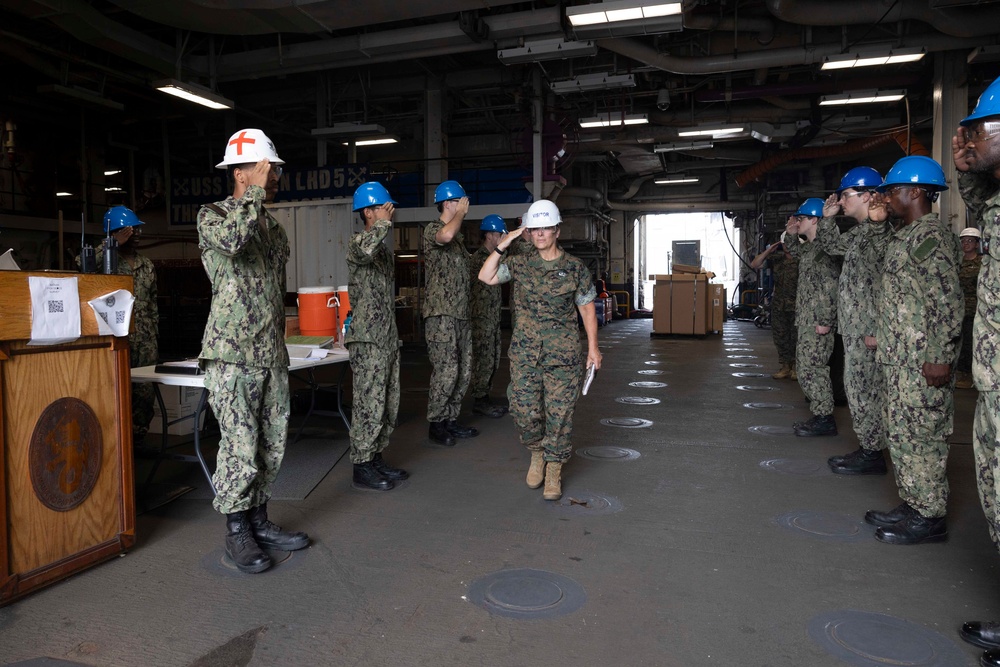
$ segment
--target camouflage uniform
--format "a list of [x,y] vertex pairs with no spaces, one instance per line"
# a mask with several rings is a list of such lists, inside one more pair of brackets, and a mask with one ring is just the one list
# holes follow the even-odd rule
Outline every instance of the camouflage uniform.
[[979,275],[982,265],[982,256],[978,255],[970,261],[963,258],[959,271],[959,278],[965,301],[965,314],[962,327],[962,341],[956,370],[961,372],[968,373],[972,371],[972,348],[974,320],[977,307],[977,299],[976,295]]
[[772,337],[782,366],[791,366],[795,365],[797,333],[795,325],[795,314],[799,264],[798,259],[786,257],[783,251],[775,251],[769,258],[774,279],[771,303],[771,317]]
[[210,404],[220,426],[221,435],[217,466],[213,479],[216,495],[213,505],[220,512],[228,514],[243,511],[267,503],[284,454],[289,414],[288,355],[284,342],[285,267],[290,254],[287,233],[263,207],[265,190],[257,185],[250,186],[239,200],[231,197],[214,205],[228,212],[224,218],[207,206],[199,211],[197,225],[203,265],[212,284],[212,303],[200,353],[205,369],[205,387],[210,391]]
[[973,441],[976,464],[977,488],[993,542],[1000,549],[1000,489],[995,482],[1000,475],[1000,452],[1000,335],[1000,207],[1000,188],[990,174],[958,173],[959,189],[973,219],[979,221],[984,239],[988,245],[989,253],[983,256],[977,291],[977,306],[973,335],[973,379],[979,394],[976,406]]
[[352,464],[368,463],[386,448],[396,422],[400,395],[399,374],[399,350],[394,304],[394,260],[383,241],[391,231],[391,221],[380,219],[374,222],[371,228],[354,235],[348,247],[349,295],[354,315],[345,342],[349,352],[353,378],[353,403],[350,435]]
[[[837,279],[840,269],[838,263],[815,242],[800,244],[797,238],[791,237],[786,232],[783,239],[785,246],[793,256],[799,258],[799,280],[797,294],[795,323],[798,330],[796,368],[799,383],[810,402],[810,408],[813,414],[819,416],[832,415],[834,406],[834,401],[830,370],[828,364],[833,351],[837,321]],[[831,326],[831,331],[823,336],[815,332],[815,326]]]
[[[119,254],[118,274],[133,276],[133,294],[135,298],[132,314],[133,330],[129,335],[130,367],[135,368],[156,364],[159,360],[158,349],[158,301],[155,269],[152,261],[137,252],[131,258],[131,262]],[[131,383],[131,390],[133,443],[139,443],[144,439],[153,416],[155,400],[154,385],[150,383]],[[98,266],[103,263],[104,250],[102,245],[96,252]]]
[[472,353],[472,364],[470,390],[474,399],[488,399],[494,375],[500,364],[501,346],[500,326],[502,303],[502,288],[498,285],[487,285],[478,279],[478,273],[491,252],[484,245],[473,254],[470,265],[470,310]]
[[445,226],[441,219],[428,224],[422,233],[426,293],[422,308],[428,352],[433,368],[430,380],[427,415],[429,423],[457,419],[463,398],[468,388],[471,376],[471,340],[469,320],[470,270],[470,254],[465,250],[462,233],[458,232],[449,243],[440,246],[435,239],[436,234]]
[[883,403],[885,394],[882,372],[876,361],[876,352],[867,348],[864,342],[864,336],[875,336],[877,294],[881,287],[884,254],[892,232],[888,222],[876,223],[866,220],[842,234],[833,218],[823,218],[820,223],[816,241],[827,254],[844,258],[839,280],[838,303],[838,327],[844,341],[845,353],[845,388],[856,433],[863,449],[879,451],[885,448],[885,432],[882,420]]
[[886,391],[883,413],[886,435],[901,499],[926,518],[945,517],[948,492],[946,469],[948,449],[947,439],[952,432],[954,408],[952,383],[939,387],[928,387],[922,372],[923,363],[953,364],[956,357],[964,306],[958,275],[961,253],[956,235],[940,223],[938,213],[929,213],[892,234],[886,251],[877,315],[877,360],[884,374]]
[[580,260],[564,252],[554,261],[544,261],[537,252],[503,259],[496,274],[500,283],[512,281],[511,303],[517,304],[509,353],[511,364],[511,381],[508,391],[511,413],[519,432],[521,443],[533,451],[544,451],[544,461],[563,462],[570,458],[572,450],[570,439],[573,413],[582,383],[583,374],[580,338],[577,320],[577,307],[593,302],[596,297],[596,289],[589,271]]

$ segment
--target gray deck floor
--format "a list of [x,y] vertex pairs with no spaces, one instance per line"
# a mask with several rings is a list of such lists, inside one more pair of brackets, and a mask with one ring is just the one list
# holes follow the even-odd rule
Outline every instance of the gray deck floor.
[[[878,543],[861,519],[867,508],[889,509],[899,503],[892,477],[842,477],[828,473],[825,458],[857,448],[847,408],[836,409],[840,436],[810,439],[753,433],[750,426],[787,426],[810,415],[796,382],[771,380],[776,358],[769,332],[745,323],[727,322],[724,337],[651,339],[649,320],[614,322],[600,331],[606,365],[576,409],[574,447],[620,447],[639,452],[635,460],[604,461],[575,457],[565,468],[564,496],[590,505],[546,503],[523,483],[529,455],[518,445],[511,419],[469,418],[483,433],[451,449],[431,446],[426,439],[427,356],[404,356],[401,421],[386,459],[411,471],[412,479],[387,494],[354,490],[346,456],[305,500],[271,502],[271,516],[284,525],[309,531],[314,543],[261,575],[242,575],[222,565],[223,519],[193,493],[138,517],[138,544],[130,553],[0,609],[0,663],[54,659],[91,665],[656,665],[673,666],[976,665],[980,651],[958,639],[957,628],[966,620],[999,619],[997,555],[989,541],[973,483],[971,424],[975,391],[960,390],[950,463],[949,542],[900,548]],[[469,601],[472,582],[515,567],[543,571],[571,579],[586,597],[576,610],[540,618],[510,618]],[[813,637],[843,614],[848,618],[839,637],[849,654],[838,656]],[[605,426],[602,419],[650,419],[646,429]],[[722,339],[743,336],[750,351],[727,351]],[[616,402],[625,396],[658,397],[657,406]],[[861,627],[849,617],[851,612],[883,615]],[[666,388],[632,388],[635,381],[663,381]],[[345,443],[347,434],[330,419],[331,437]],[[749,409],[750,402],[779,403],[778,409]],[[736,378],[739,371],[767,372],[764,378]],[[618,502],[622,510],[602,514],[603,504]],[[761,364],[761,368],[732,368],[733,363]],[[774,388],[746,392],[737,385]]]

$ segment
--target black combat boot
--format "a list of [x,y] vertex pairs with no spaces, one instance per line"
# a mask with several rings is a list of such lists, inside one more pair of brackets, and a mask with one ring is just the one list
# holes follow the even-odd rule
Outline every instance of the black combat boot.
[[874,510],[870,510],[865,514],[864,521],[869,524],[880,527],[889,527],[915,514],[915,510],[905,502],[894,508],[886,512]]
[[960,631],[961,638],[971,644],[988,649],[1000,649],[1000,623],[986,621],[988,622],[968,622],[964,623]]
[[390,490],[395,486],[394,482],[382,475],[375,465],[373,461],[353,465],[353,483],[357,486],[381,491]]
[[472,410],[474,414],[486,416],[492,418],[500,418],[509,411],[505,406],[491,403],[488,396],[475,399]]
[[824,436],[837,435],[838,431],[836,425],[833,415],[817,415],[806,422],[794,427],[794,431],[795,435],[802,437]]
[[830,467],[833,473],[848,475],[885,475],[887,471],[885,460],[882,452],[878,450],[859,449],[858,451],[846,456],[838,465],[831,464]]
[[479,432],[477,428],[460,425],[457,421],[453,419],[445,422],[445,428],[450,434],[457,438],[470,438],[478,436]]
[[455,438],[446,427],[446,421],[439,421],[437,422],[430,422],[429,427],[429,436],[431,440],[445,446],[455,446]]
[[[831,467],[842,464],[846,460],[859,455],[863,448],[859,448],[847,454],[833,456],[827,459],[828,465]],[[793,424],[793,428],[800,426],[805,422],[798,422]]]
[[271,559],[256,543],[246,511],[227,514],[227,534],[225,542],[225,551],[240,571],[250,573],[259,573],[269,568],[272,563]]
[[298,531],[285,531],[279,526],[268,520],[267,509],[267,504],[265,503],[249,510],[249,519],[255,540],[260,547],[284,551],[294,551],[302,549],[309,545],[309,538],[306,533]]
[[984,652],[980,658],[980,665],[983,667],[1000,667],[1000,649],[991,649]]
[[886,543],[898,545],[911,545],[945,541],[947,537],[946,517],[926,518],[915,512],[910,516],[891,526],[877,528],[875,535],[876,539]]
[[405,470],[392,467],[384,460],[381,453],[377,453],[371,462],[376,470],[385,478],[394,482],[408,479],[409,475]]

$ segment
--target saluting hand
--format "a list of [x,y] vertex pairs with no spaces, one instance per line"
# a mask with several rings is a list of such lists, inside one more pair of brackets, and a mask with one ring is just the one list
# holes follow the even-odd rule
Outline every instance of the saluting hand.
[[837,193],[833,193],[825,199],[822,212],[824,217],[831,217],[837,214],[841,211],[840,197]]
[[377,217],[383,219],[391,221],[393,217],[394,213],[394,204],[387,202],[379,207],[380,211]]
[[505,251],[514,241],[524,233],[525,227],[519,227],[503,236],[502,240],[498,243],[498,247],[501,251]]
[[270,171],[270,164],[268,159],[264,158],[255,164],[249,171],[247,175],[247,186],[256,185],[266,190],[269,181]]
[[888,213],[883,199],[881,194],[877,193],[876,194],[869,206],[868,217],[873,222],[884,222],[888,217]]
[[965,127],[959,125],[952,139],[953,162],[958,171],[963,172],[969,171],[971,166],[970,161],[971,157],[967,149],[968,139],[967,131]]

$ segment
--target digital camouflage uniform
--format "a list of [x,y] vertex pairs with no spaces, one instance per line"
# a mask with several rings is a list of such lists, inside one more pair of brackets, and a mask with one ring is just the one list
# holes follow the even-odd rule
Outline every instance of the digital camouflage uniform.
[[485,261],[491,253],[484,244],[473,254],[470,265],[470,310],[472,358],[470,390],[474,399],[484,399],[488,398],[494,376],[500,364],[501,352],[501,338],[500,329],[502,302],[502,289],[500,285],[487,285],[478,279],[478,274]]
[[799,266],[798,260],[793,257],[787,257],[783,251],[774,251],[769,258],[773,275],[773,284],[771,304],[771,317],[772,337],[782,366],[791,366],[795,364],[796,353],[797,331],[795,324],[795,313]]
[[536,252],[503,259],[496,274],[500,282],[512,282],[511,301],[516,306],[511,343],[508,354],[511,364],[511,382],[508,389],[511,413],[518,429],[521,443],[533,451],[544,451],[544,461],[564,462],[570,458],[573,413],[583,380],[583,363],[576,308],[590,303],[596,298],[596,289],[589,271],[580,260],[563,251],[556,260],[546,261]]
[[354,235],[349,244],[347,258],[349,269],[349,297],[354,312],[345,343],[349,351],[353,380],[353,403],[350,435],[352,464],[366,463],[387,447],[397,419],[400,394],[399,375],[399,350],[394,304],[394,260],[384,242],[391,229],[391,221],[380,219],[374,222],[371,228]]
[[961,253],[956,235],[941,223],[937,213],[929,213],[892,234],[886,252],[877,315],[877,360],[883,370],[886,392],[883,413],[887,440],[901,499],[926,518],[945,517],[948,492],[946,469],[948,449],[947,438],[952,434],[954,407],[952,382],[940,387],[929,387],[921,371],[924,363],[953,364],[956,358],[964,306],[958,275]]
[[842,234],[833,218],[825,218],[820,221],[816,241],[827,254],[843,258],[838,291],[838,328],[844,341],[845,355],[844,384],[856,434],[863,449],[879,451],[885,448],[885,432],[882,419],[884,396],[883,374],[876,360],[876,352],[867,348],[864,342],[864,336],[875,336],[877,295],[882,286],[882,274],[885,252],[892,230],[887,222],[876,223],[866,220]]
[[[118,274],[132,276],[134,301],[132,313],[133,330],[129,335],[130,369],[156,364],[159,360],[158,349],[158,301],[155,269],[152,260],[136,252],[130,259],[134,266],[123,256],[119,255]],[[150,383],[131,383],[131,390],[133,443],[139,443],[144,439],[153,416],[155,400],[154,385]],[[96,252],[98,266],[102,263],[104,251],[102,245]]]
[[240,199],[230,197],[214,205],[228,212],[224,218],[206,205],[199,211],[197,225],[203,264],[212,286],[212,303],[200,353],[205,369],[205,387],[210,393],[210,404],[221,428],[217,468],[212,480],[217,494],[213,504],[219,512],[228,514],[243,511],[267,503],[284,454],[289,414],[288,355],[284,340],[285,267],[290,254],[287,233],[264,208],[265,189],[255,185],[249,187]]
[[[829,365],[834,346],[837,321],[837,282],[840,269],[838,262],[824,251],[815,242],[799,243],[798,239],[785,233],[782,240],[792,256],[799,258],[799,277],[797,294],[795,322],[797,329],[796,370],[801,388],[810,401],[810,408],[813,414],[819,416],[832,415],[834,406],[833,390]],[[831,331],[823,336],[815,332],[815,326],[831,326]]]
[[957,371],[968,373],[972,370],[973,331],[975,315],[977,310],[977,290],[979,275],[982,265],[982,256],[978,255],[970,261],[963,258],[959,271],[959,279],[965,301],[965,314],[962,327],[962,339],[959,357],[956,367]]
[[470,271],[470,254],[465,250],[462,232],[457,232],[449,243],[440,246],[435,239],[436,234],[445,226],[441,219],[427,224],[422,235],[426,290],[422,308],[428,352],[433,369],[430,380],[427,415],[429,423],[457,419],[463,398],[468,388],[471,376],[471,339],[469,319]]
[[984,239],[990,251],[983,258],[977,289],[977,306],[973,335],[973,363],[972,370],[975,387],[979,390],[975,415],[973,441],[976,465],[977,488],[993,542],[1000,549],[1000,490],[996,481],[1000,475],[1000,374],[1000,259],[1000,185],[988,174],[958,173],[959,189],[973,219],[979,222]]

